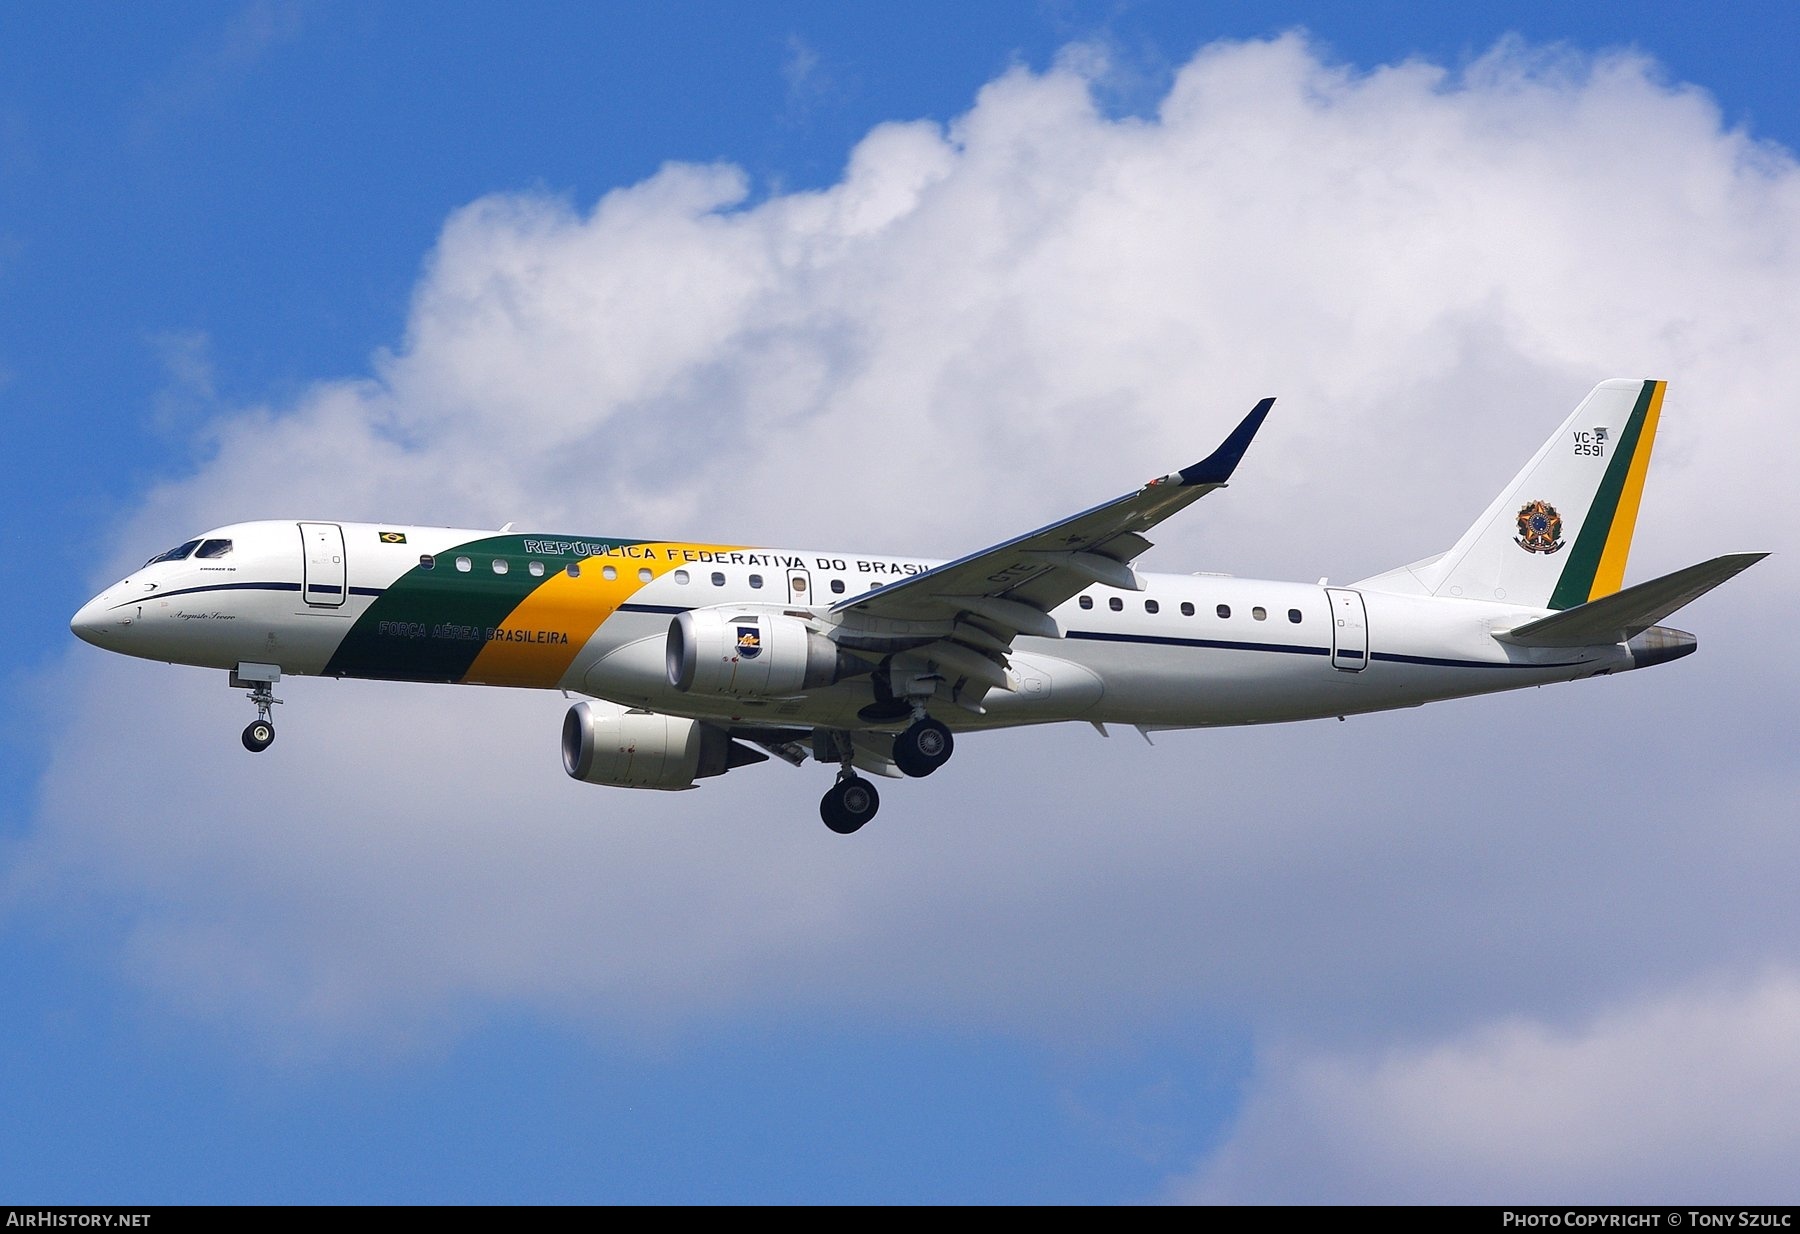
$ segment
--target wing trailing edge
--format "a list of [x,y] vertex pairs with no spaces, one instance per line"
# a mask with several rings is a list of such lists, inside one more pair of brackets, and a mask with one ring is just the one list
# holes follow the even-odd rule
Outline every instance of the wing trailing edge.
[[1049,525],[832,606],[840,643],[868,651],[905,654],[924,672],[936,673],[952,683],[951,700],[978,712],[986,691],[1015,689],[1009,656],[1019,635],[1058,639],[1062,632],[1050,611],[1095,583],[1132,592],[1144,588],[1131,563],[1152,544],[1143,533],[1227,483],[1270,411],[1274,398],[1261,399],[1214,452],[1186,469],[1152,480],[1135,491]]
[[1142,533],[1227,483],[1276,401],[1271,397],[1261,399],[1211,455],[1186,469],[1152,480],[1136,491],[1054,523],[833,606],[832,613],[893,620],[929,620],[960,612],[987,620],[1008,639],[1018,633],[1050,634],[1047,612],[1095,582],[1127,590],[1142,590],[1130,563],[1152,544]]

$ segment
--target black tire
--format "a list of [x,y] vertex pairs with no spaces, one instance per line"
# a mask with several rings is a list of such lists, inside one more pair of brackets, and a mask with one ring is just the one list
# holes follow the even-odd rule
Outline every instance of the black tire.
[[872,783],[859,777],[851,777],[841,781],[825,794],[820,803],[821,818],[829,829],[838,834],[853,834],[874,817],[879,808],[879,796]]
[[928,717],[917,722],[895,738],[893,755],[896,766],[908,777],[921,778],[931,774],[948,761],[954,751],[954,739],[949,729],[939,721]]
[[253,753],[265,750],[271,745],[275,737],[274,726],[269,721],[259,720],[253,722],[244,729],[242,735],[242,742],[245,748]]

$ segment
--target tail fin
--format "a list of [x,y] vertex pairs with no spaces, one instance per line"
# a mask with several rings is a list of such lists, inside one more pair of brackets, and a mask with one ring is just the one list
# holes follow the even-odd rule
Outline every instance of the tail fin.
[[1491,600],[1561,610],[1615,593],[1621,586],[1666,385],[1663,381],[1613,379],[1598,385],[1449,552],[1429,563],[1411,567],[1410,572],[1429,594]]

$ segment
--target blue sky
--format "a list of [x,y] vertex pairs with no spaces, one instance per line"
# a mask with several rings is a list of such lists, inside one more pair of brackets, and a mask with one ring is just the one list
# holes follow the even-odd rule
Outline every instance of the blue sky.
[[[281,481],[284,455],[254,446],[261,422],[301,422],[328,383],[388,382],[429,349],[448,220],[490,195],[578,215],[672,163],[732,164],[746,177],[739,213],[840,184],[853,148],[886,122],[956,123],[1009,70],[1044,76],[1074,47],[1105,50],[1109,67],[1086,78],[1107,124],[1154,115],[1199,47],[1305,29],[1318,62],[1364,72],[1416,57],[1456,73],[1516,34],[1529,55],[1639,49],[1660,103],[1688,82],[1709,94],[1724,128],[1791,150],[1800,140],[1790,54],[1800,27],[1789,6],[1415,5],[1158,4],[465,6],[318,3],[152,7],[13,4],[0,11],[0,400],[7,428],[5,593],[13,607],[0,744],[7,897],[0,901],[0,1196],[19,1203],[467,1201],[1107,1202],[1291,1196],[1268,1141],[1311,1096],[1302,1079],[1362,1061],[1508,1049],[1505,1025],[1538,1025],[1571,1065],[1741,978],[1746,1015],[1782,1003],[1797,954],[1786,935],[1760,951],[1656,937],[1614,985],[1532,949],[1472,952],[1450,970],[1489,974],[1494,988],[1440,998],[1403,954],[1379,989],[1414,1012],[1403,1026],[1290,951],[1261,952],[1266,972],[1295,976],[1261,985],[1220,957],[1193,958],[1194,978],[1236,993],[1182,990],[1183,939],[1099,921],[1076,949],[1031,928],[1058,878],[947,904],[929,931],[835,955],[844,979],[774,966],[771,990],[668,996],[603,973],[558,989],[554,970],[387,1002],[363,988],[340,1023],[285,1032],[288,1001],[171,976],[156,941],[198,921],[241,932],[259,981],[277,984],[320,959],[255,940],[342,910],[330,896],[221,910],[184,897],[208,878],[184,831],[139,831],[147,857],[94,847],[102,873],[41,881],[40,846],[72,809],[139,815],[164,776],[207,776],[242,753],[215,682],[203,707],[178,670],[118,668],[69,638],[66,619],[116,565],[199,531],[159,518]],[[1157,756],[1115,740],[1095,764],[1135,786],[1034,795],[1035,758],[1094,759],[1072,736],[995,738],[991,779],[960,755],[960,820],[1119,827],[1242,766],[1268,774],[1219,798],[1249,809],[1278,777],[1299,818],[1329,817],[1346,782],[1369,830],[1296,835],[1319,865],[1231,848],[1181,852],[1184,871],[1223,854],[1277,870],[1276,886],[1321,886],[1379,941],[1397,901],[1378,871],[1434,859],[1510,872],[1485,892],[1556,901],[1525,838],[1486,835],[1473,859],[1430,832],[1380,820],[1409,817],[1377,760],[1442,738],[1414,716],[1345,752],[1313,733],[1208,735]],[[1778,803],[1793,772],[1791,741],[1729,703],[1757,672],[1722,649],[1666,693],[1635,685],[1592,712],[1533,713],[1530,700],[1493,705],[1490,721],[1574,731],[1677,710],[1733,750],[1735,783]],[[638,845],[690,852],[699,833],[751,858],[713,888],[775,881],[757,861],[762,801],[713,788],[640,805],[627,793],[579,798]],[[963,832],[937,818],[896,852],[865,845],[870,867],[813,866],[817,827],[777,850],[820,884],[879,887],[888,860],[921,882],[954,882]],[[1209,525],[1311,578],[1305,525],[1207,509],[1167,568],[1219,568],[1199,553]],[[1635,1176],[1601,1160],[1591,1176],[1446,1174],[1440,1198],[1626,1191]],[[1707,800],[1705,783],[1661,778],[1689,749],[1663,732],[1593,749],[1597,763],[1658,750],[1664,763],[1631,781],[1670,800]],[[1068,509],[1111,494],[1183,441],[1053,480]],[[206,800],[220,819],[283,815],[237,769]],[[1073,904],[1112,918],[1156,875],[1150,859]],[[1031,505],[1033,485],[1008,481],[992,540],[1063,512]],[[555,861],[559,831],[532,833],[529,813],[472,822]],[[499,726],[545,724],[526,704],[472,699],[454,714]],[[957,922],[1012,937],[1004,951],[953,965]],[[1541,791],[1598,818],[1615,799],[1573,775]],[[1344,1198],[1397,1196],[1389,1175],[1338,1160]],[[976,528],[947,514],[925,522],[940,542],[870,547],[960,552]],[[1112,983],[1117,946],[1170,951],[1141,982]],[[1559,396],[1568,357],[1494,366]],[[614,476],[598,492],[645,518],[662,507]],[[785,532],[798,513],[702,533],[725,538]],[[1720,1170],[1723,1198],[1765,1199],[1759,1177]],[[644,948],[640,969],[655,975],[660,944],[593,936],[592,950]],[[1331,869],[1365,869],[1381,907],[1330,880]],[[471,787],[554,765],[473,766]],[[1606,883],[1609,848],[1562,856]],[[1746,935],[1764,937],[1776,905],[1739,908]],[[1793,849],[1760,854],[1743,836],[1749,867],[1785,871]],[[1673,861],[1690,841],[1674,827],[1643,841]],[[394,519],[436,519],[401,481]],[[117,765],[75,758],[103,725]],[[1312,1039],[1301,1026],[1316,999],[1336,1036]],[[1532,446],[1565,408],[1547,405],[1523,429]],[[810,815],[813,791],[787,788],[778,809]],[[1663,526],[1694,529],[1693,505],[1663,511]],[[1632,901],[1657,891],[1649,876],[1609,892]],[[274,838],[257,862],[305,861]],[[1752,641],[1759,628],[1742,612],[1725,629]],[[1276,492],[1304,480],[1268,460]],[[895,432],[893,421],[855,426],[859,439]],[[433,751],[403,743],[405,761],[429,766]],[[58,806],[76,776],[86,806]]]

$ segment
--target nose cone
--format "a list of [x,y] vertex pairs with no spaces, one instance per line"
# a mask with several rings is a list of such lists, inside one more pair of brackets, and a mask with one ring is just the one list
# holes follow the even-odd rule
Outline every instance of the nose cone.
[[85,642],[114,651],[132,612],[129,608],[115,608],[110,592],[104,592],[85,604],[72,618],[70,624],[71,631]]

